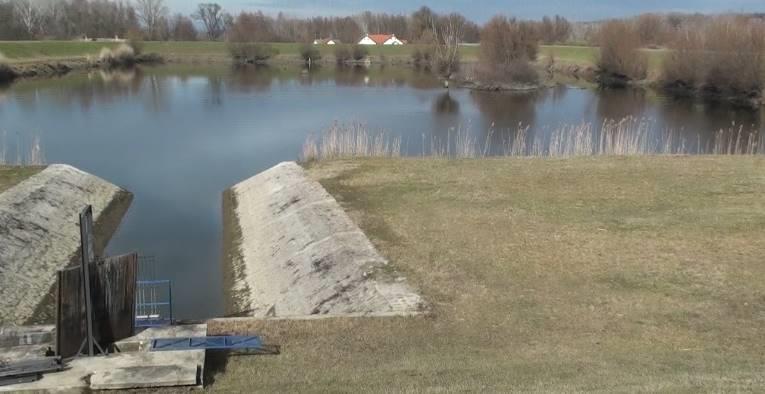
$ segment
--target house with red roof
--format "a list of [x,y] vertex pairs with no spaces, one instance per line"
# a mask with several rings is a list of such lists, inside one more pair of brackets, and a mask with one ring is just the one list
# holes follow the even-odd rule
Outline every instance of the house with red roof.
[[395,34],[367,34],[357,43],[360,45],[404,45],[404,42],[396,38]]

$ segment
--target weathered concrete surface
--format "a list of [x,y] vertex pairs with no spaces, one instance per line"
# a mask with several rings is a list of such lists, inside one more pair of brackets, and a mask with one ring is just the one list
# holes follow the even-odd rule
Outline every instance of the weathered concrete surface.
[[[55,281],[55,273],[76,258],[79,248],[79,213],[88,204],[93,205],[98,239],[104,244],[116,227],[112,220],[106,220],[110,211],[118,211],[117,225],[131,198],[128,192],[99,178],[67,165],[53,165],[0,194],[0,324],[23,324],[32,317],[41,301],[49,292]],[[110,232],[104,227],[113,227]]]
[[358,228],[335,200],[319,183],[308,178],[304,170],[293,161],[279,165],[234,186],[224,197],[224,204],[226,256],[229,312],[247,311],[246,315],[259,316],[300,316],[322,314],[402,315],[419,313],[423,308],[423,300],[403,279],[392,275],[386,267],[388,263],[377,251],[362,231]]
[[[204,370],[205,350],[161,352],[148,352],[150,340],[154,338],[168,338],[186,336],[207,336],[206,324],[195,325],[149,329],[131,338],[121,341],[119,345],[123,352],[110,355],[90,358],[81,358],[70,361],[64,371],[44,375],[43,379],[36,382],[7,386],[0,386],[0,392],[84,392],[88,390],[147,388],[201,385]],[[0,358],[4,357],[3,349],[0,349]],[[128,351],[132,346],[136,351]]]

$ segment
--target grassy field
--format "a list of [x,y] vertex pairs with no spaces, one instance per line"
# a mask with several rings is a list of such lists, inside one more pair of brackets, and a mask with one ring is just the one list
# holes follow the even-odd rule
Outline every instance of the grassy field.
[[[117,46],[113,43],[65,41],[0,41],[0,51],[9,61],[22,61],[64,58],[80,58],[90,56],[97,56],[102,48]],[[222,42],[196,41],[198,42],[146,42],[144,51],[157,53],[167,57],[192,57],[196,58],[205,57],[215,58],[228,56],[226,43]],[[409,45],[405,46],[378,46],[368,47],[370,55],[374,56],[410,58],[412,53],[419,48],[425,48],[417,45]],[[299,51],[302,44],[290,43],[273,43],[272,46],[279,50],[280,56],[299,56]],[[462,48],[463,57],[467,60],[477,59],[479,46],[466,46]],[[333,56],[335,50],[335,46],[318,46],[322,54],[326,56]]]
[[31,166],[27,166],[21,167],[0,165],[0,193],[16,185],[29,177],[34,175],[41,171],[45,167]]
[[226,364],[209,365],[213,391],[313,392],[528,391],[675,392],[765,391],[765,230],[765,157],[628,157],[624,158],[447,160],[417,159],[341,161],[316,164],[308,170],[342,203],[396,269],[417,285],[433,309],[430,317],[264,322],[212,322],[210,333],[259,333],[283,348],[280,356],[231,357]]
[[[117,44],[111,43],[64,41],[0,41],[0,51],[9,62],[41,61],[55,59],[82,58],[90,56],[96,57],[103,47],[113,47]],[[228,60],[228,53],[226,44],[222,42],[196,41],[198,42],[146,42],[144,51],[157,53],[169,59],[193,59]],[[540,47],[540,51],[543,61],[547,56],[554,55],[557,61],[587,66],[595,64],[598,54],[598,47],[552,45]],[[368,47],[371,56],[393,60],[409,60],[413,52],[426,47],[416,45],[405,46],[378,46]],[[653,76],[658,74],[666,50],[658,50],[644,49],[649,61],[649,71]],[[291,43],[273,43],[274,47],[279,50],[280,58],[298,58],[301,44]],[[463,61],[471,62],[477,61],[480,49],[477,45],[461,47]],[[335,46],[318,46],[323,56],[334,56]]]
[[[596,47],[582,46],[550,45],[550,46],[541,46],[540,51],[543,57],[553,55],[557,61],[587,66],[596,64],[600,49]],[[649,74],[653,75],[657,75],[660,71],[663,59],[666,54],[667,50],[659,49],[643,49],[642,52],[647,56],[649,68]]]

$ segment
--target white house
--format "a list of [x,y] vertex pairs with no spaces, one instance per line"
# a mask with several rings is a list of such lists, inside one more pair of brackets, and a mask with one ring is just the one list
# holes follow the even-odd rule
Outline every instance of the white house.
[[357,43],[360,45],[404,45],[404,42],[396,38],[395,34],[373,34],[371,35],[367,34]]

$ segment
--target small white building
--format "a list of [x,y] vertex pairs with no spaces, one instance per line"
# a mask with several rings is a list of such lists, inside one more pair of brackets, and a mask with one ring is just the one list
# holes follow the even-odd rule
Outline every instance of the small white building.
[[367,34],[357,43],[360,45],[404,45],[404,42],[400,40],[393,34]]

